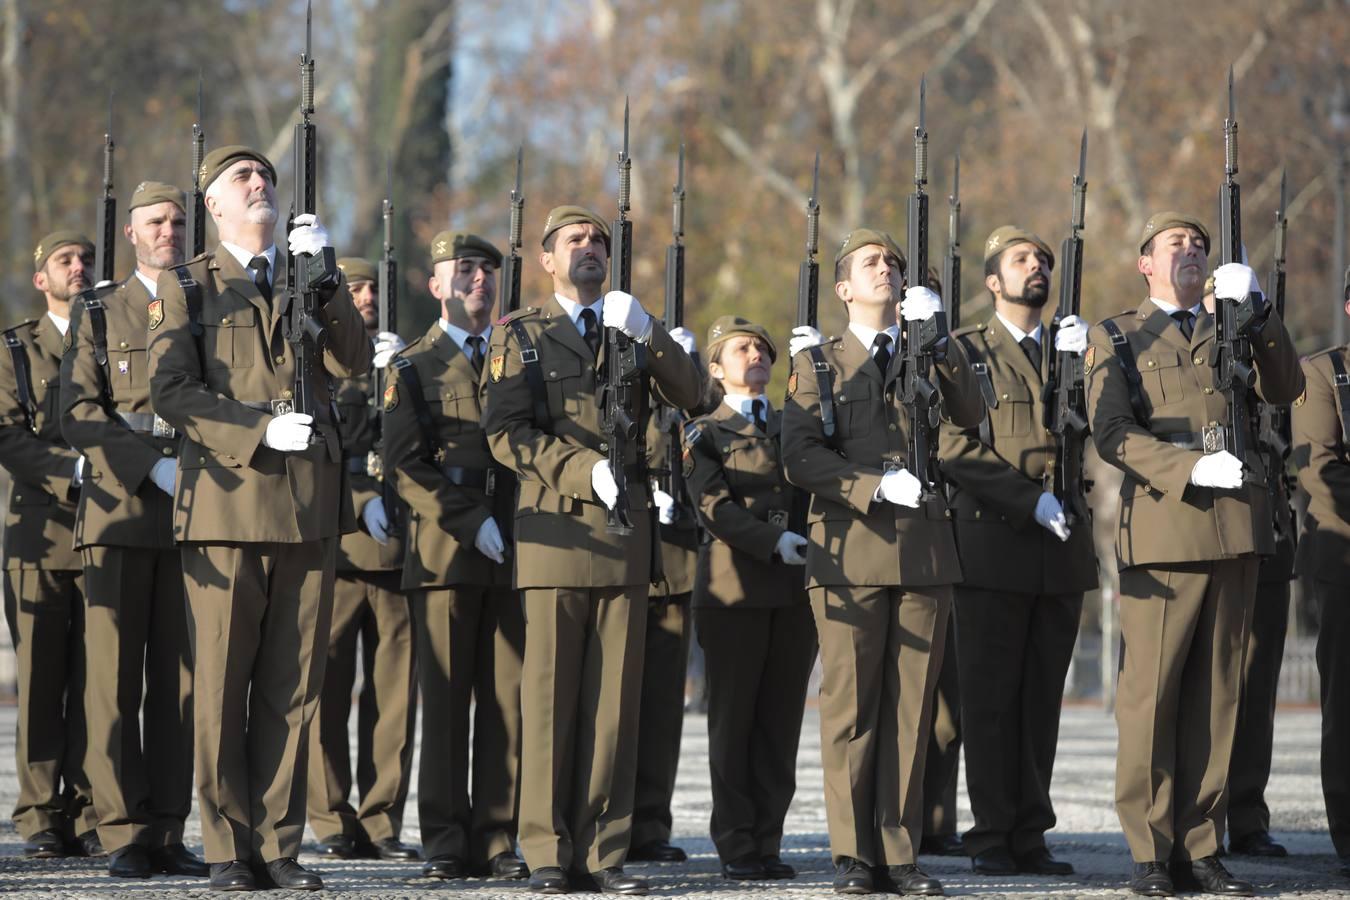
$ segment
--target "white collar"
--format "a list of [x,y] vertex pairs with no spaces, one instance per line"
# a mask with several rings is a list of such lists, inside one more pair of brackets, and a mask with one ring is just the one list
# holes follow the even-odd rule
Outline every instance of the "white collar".
[[[450,323],[445,318],[439,318],[438,323],[442,329],[456,344],[463,352],[469,352],[467,345],[468,339],[474,335],[464,329]],[[491,332],[491,324],[478,336],[483,338],[486,352],[486,344]]]
[[1026,337],[1031,337],[1039,344],[1041,340],[1042,325],[1039,322],[1031,332],[1025,332],[996,311],[995,315],[1008,331],[1014,339],[1020,344],[1021,340]]
[[[241,247],[225,241],[221,241],[219,246],[227,250],[239,263],[247,271],[249,264],[255,255]],[[269,266],[269,283],[275,284],[276,278],[276,248],[274,244],[263,251],[260,255],[267,258]]]
[[146,289],[152,298],[157,297],[157,284],[137,268],[134,271],[135,276]]
[[67,333],[70,325],[70,319],[61,317],[48,309],[47,315],[53,322],[63,336]]
[[[1180,311],[1180,307],[1167,301],[1154,297],[1149,297],[1151,301],[1170,316],[1175,312]],[[1193,306],[1189,310],[1194,317],[1198,319],[1203,307],[1203,301]]]
[[892,325],[881,331],[869,327],[856,322],[850,322],[848,328],[861,343],[869,354],[874,352],[873,344],[877,335],[883,331],[891,337],[890,352],[894,355],[899,349],[899,325]]
[[764,404],[765,422],[773,408],[765,394],[751,395],[728,393],[724,396],[723,402],[728,408],[741,415],[748,420],[753,422],[753,403],[758,400]]
[[595,315],[597,330],[603,326],[602,318],[603,296],[588,306],[582,306],[579,302],[555,293],[555,298],[566,312],[580,333],[584,334],[585,329],[580,320],[580,314],[583,309],[591,309]]

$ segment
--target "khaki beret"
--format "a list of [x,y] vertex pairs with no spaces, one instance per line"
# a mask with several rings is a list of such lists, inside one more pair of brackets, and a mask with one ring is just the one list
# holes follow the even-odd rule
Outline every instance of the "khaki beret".
[[907,270],[907,261],[905,256],[889,233],[869,228],[858,228],[849,233],[844,239],[834,258],[835,265],[850,254],[865,246],[872,245],[880,245],[895,254],[899,260],[902,273]]
[[250,159],[263,163],[274,186],[277,180],[276,170],[272,163],[261,153],[243,145],[227,145],[210,150],[204,158],[198,174],[200,189],[204,191],[216,178],[232,165],[241,160]]
[[35,271],[41,271],[48,259],[54,251],[62,247],[74,244],[82,246],[92,253],[95,248],[93,242],[79,232],[72,230],[57,230],[45,236],[36,246],[34,252]]
[[444,231],[437,234],[431,243],[432,266],[442,261],[463,258],[485,258],[493,262],[494,266],[500,266],[504,257],[501,251],[490,242],[474,233]]
[[596,226],[600,231],[608,252],[610,248],[610,232],[608,224],[598,216],[586,208],[575,205],[564,205],[553,208],[548,214],[541,239],[541,244],[546,243],[550,235],[559,229],[567,225],[581,223],[588,223]]
[[733,315],[724,315],[715,320],[709,331],[706,347],[709,354],[715,346],[738,334],[750,335],[761,339],[767,344],[772,362],[777,360],[777,347],[765,328],[742,317]]
[[1163,211],[1152,215],[1146,222],[1141,233],[1139,245],[1141,255],[1144,251],[1144,248],[1156,235],[1165,230],[1176,227],[1185,227],[1197,230],[1202,236],[1207,254],[1211,248],[1211,240],[1210,235],[1203,222],[1196,217],[1173,211]]
[[185,192],[172,185],[156,181],[143,181],[135,188],[128,208],[128,212],[140,207],[150,206],[163,202],[172,202],[185,212],[186,206]]
[[1055,256],[1053,251],[1047,243],[1034,233],[1014,225],[1005,225],[996,229],[990,234],[985,243],[984,259],[986,263],[1009,247],[1021,243],[1031,243],[1043,252],[1048,258],[1052,270],[1055,263]]
[[348,284],[378,280],[376,267],[372,262],[364,258],[356,257],[345,257],[337,260],[337,266],[343,273]]

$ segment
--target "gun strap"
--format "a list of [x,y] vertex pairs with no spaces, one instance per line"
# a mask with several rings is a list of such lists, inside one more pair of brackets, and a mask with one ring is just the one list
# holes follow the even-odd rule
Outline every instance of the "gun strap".
[[828,445],[834,446],[836,430],[836,415],[833,394],[833,384],[832,371],[819,346],[809,347],[809,353],[817,380],[822,428]]
[[1114,347],[1126,379],[1130,403],[1137,423],[1145,428],[1149,427],[1150,420],[1142,391],[1142,379],[1134,352],[1127,338],[1116,323],[1109,318],[1101,323]]
[[188,316],[190,333],[199,340],[204,334],[204,330],[201,324],[202,294],[200,283],[192,277],[186,265],[180,265],[173,269],[184,295]]
[[442,447],[435,430],[433,417],[428,403],[425,397],[420,376],[411,360],[399,356],[393,362],[399,378],[407,385],[416,420],[427,450],[428,458],[435,459],[441,455]]
[[999,399],[994,387],[987,363],[982,360],[973,343],[965,334],[957,336],[967,353],[981,393],[986,405],[986,410],[978,427],[981,442],[988,446],[993,447],[993,437],[990,410],[998,407]]
[[542,368],[537,351],[529,337],[527,329],[518,319],[512,319],[508,324],[518,343],[526,381],[532,397],[534,422],[537,427],[544,428],[549,424],[547,393],[543,377]]
[[19,403],[27,426],[31,432],[37,433],[36,404],[32,386],[29,361],[26,349],[16,333],[15,329],[11,328],[3,332],[3,340],[11,355],[15,376]]
[[1333,384],[1337,397],[1343,444],[1350,445],[1350,375],[1348,375],[1339,351],[1334,351],[1328,355],[1334,372]]

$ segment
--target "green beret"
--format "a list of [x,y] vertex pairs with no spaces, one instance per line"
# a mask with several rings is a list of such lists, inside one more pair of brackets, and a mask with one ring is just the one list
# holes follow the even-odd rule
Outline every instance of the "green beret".
[[1203,222],[1196,217],[1173,211],[1163,211],[1152,215],[1144,224],[1139,243],[1140,253],[1144,253],[1144,248],[1156,235],[1165,230],[1176,227],[1185,227],[1193,229],[1201,233],[1207,254],[1211,251],[1211,237]]
[[1032,232],[1014,225],[1005,225],[994,230],[986,240],[984,252],[984,259],[986,263],[1009,247],[1021,243],[1031,243],[1044,253],[1048,258],[1051,270],[1055,263],[1054,253],[1048,244]]
[[198,174],[200,189],[204,191],[216,178],[232,165],[241,160],[250,159],[263,163],[274,186],[277,180],[276,170],[272,163],[261,153],[242,145],[227,145],[210,150],[205,156]]
[[443,231],[434,236],[430,249],[433,266],[442,261],[463,258],[486,258],[496,266],[500,266],[504,257],[501,251],[490,242],[474,233]]
[[739,316],[731,315],[724,315],[715,320],[708,333],[706,349],[709,354],[715,346],[738,334],[750,335],[761,339],[768,345],[771,361],[776,361],[777,355],[776,345],[764,327]]
[[901,273],[905,272],[907,268],[907,261],[905,256],[889,233],[883,231],[867,228],[858,228],[849,233],[844,239],[834,258],[835,266],[848,255],[865,246],[872,245],[879,245],[894,253],[900,263]]
[[550,235],[559,229],[567,225],[581,223],[588,223],[597,227],[600,231],[608,252],[610,248],[610,233],[608,224],[592,212],[580,206],[572,205],[564,205],[553,208],[548,214],[541,239],[541,243],[546,243]]
[[186,209],[185,192],[169,184],[155,181],[143,181],[135,188],[128,208],[128,212],[140,207],[150,206],[163,202],[171,202],[175,204],[182,210]]
[[64,246],[75,244],[83,246],[88,252],[93,252],[95,248],[93,243],[81,233],[73,230],[59,230],[46,235],[37,245],[34,251],[34,257],[35,271],[41,271],[51,254],[56,250]]
[[361,282],[372,281],[378,281],[376,266],[367,259],[358,257],[345,257],[337,260],[337,266],[344,274],[349,285]]

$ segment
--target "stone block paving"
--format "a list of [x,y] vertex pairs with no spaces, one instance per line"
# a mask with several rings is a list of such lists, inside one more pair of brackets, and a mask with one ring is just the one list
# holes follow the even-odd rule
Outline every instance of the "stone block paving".
[[[1073,863],[1078,875],[1060,880],[1028,877],[990,878],[975,876],[964,859],[922,856],[921,865],[944,884],[948,895],[987,898],[1125,898],[1130,861],[1113,806],[1115,727],[1113,718],[1090,706],[1065,709],[1053,792],[1060,823],[1049,839],[1056,855]],[[653,896],[720,899],[833,897],[820,765],[818,719],[813,708],[807,714],[799,757],[797,795],[789,815],[783,856],[800,871],[797,880],[746,885],[723,881],[707,831],[710,804],[706,720],[702,715],[687,715],[675,809],[675,841],[690,853],[690,862],[678,865],[634,864],[628,870],[649,877]],[[1321,718],[1315,710],[1280,710],[1273,772],[1268,797],[1272,810],[1272,832],[1292,851],[1289,859],[1265,862],[1229,858],[1233,872],[1256,883],[1262,896],[1350,897],[1350,881],[1337,874],[1337,862],[1328,836],[1320,785],[1318,751]],[[103,860],[33,861],[21,857],[21,841],[8,818],[17,790],[14,769],[14,707],[0,708],[0,884],[0,893],[37,897],[161,898],[211,895],[203,880],[159,877],[143,882],[110,880]],[[328,862],[306,852],[300,859],[324,877],[328,897],[394,898],[459,897],[517,900],[531,896],[522,883],[485,880],[437,882],[420,878],[420,866],[366,861]],[[417,843],[416,777],[405,818],[404,841]],[[195,810],[188,824],[187,844],[200,848],[199,826]],[[968,827],[971,817],[962,795],[960,827]]]

